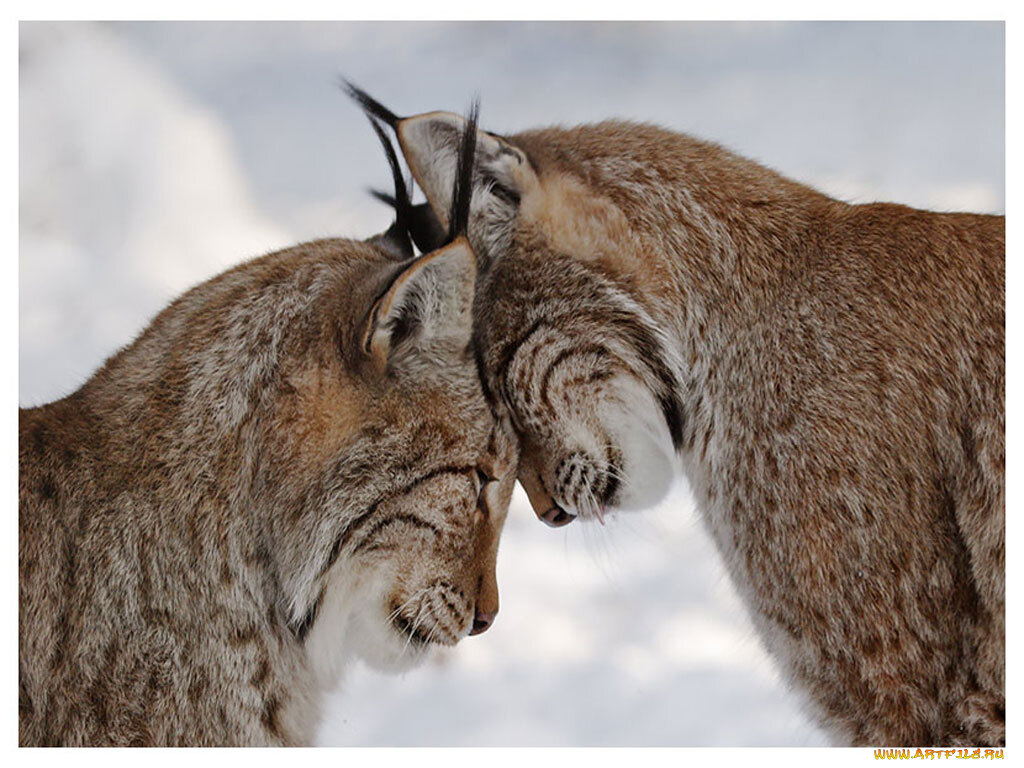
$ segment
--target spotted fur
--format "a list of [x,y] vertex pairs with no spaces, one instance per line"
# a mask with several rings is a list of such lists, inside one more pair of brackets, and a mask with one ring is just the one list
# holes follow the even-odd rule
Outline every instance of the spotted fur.
[[[478,361],[492,400],[509,410],[524,448],[519,475],[539,515],[552,524],[650,505],[663,497],[677,471],[686,475],[704,521],[766,646],[816,718],[841,744],[1003,744],[1004,737],[1004,217],[934,213],[891,204],[850,205],[828,197],[710,143],[648,125],[613,121],[567,129],[534,130],[506,137],[480,131],[469,235],[482,267],[474,313]],[[460,118],[440,111],[394,121],[407,162],[441,222],[445,218]]]

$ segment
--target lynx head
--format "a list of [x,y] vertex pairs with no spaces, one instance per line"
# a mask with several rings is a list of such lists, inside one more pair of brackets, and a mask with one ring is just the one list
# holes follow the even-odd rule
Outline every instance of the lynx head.
[[[408,199],[390,143],[386,143],[395,173],[398,220],[390,230],[367,241],[325,240],[304,244],[248,262],[197,287],[170,306],[145,333],[118,371],[155,370],[137,389],[159,395],[168,419],[186,436],[173,454],[191,473],[184,493],[207,484],[215,507],[232,510],[226,517],[256,539],[247,561],[264,571],[268,599],[323,673],[334,674],[342,647],[383,668],[405,665],[433,643],[449,645],[488,628],[499,608],[494,562],[514,479],[518,451],[510,430],[496,420],[484,396],[471,349],[471,310],[477,261],[464,235],[416,259],[406,234]],[[155,437],[139,450],[160,443]]]
[[[490,398],[506,407],[523,446],[519,476],[539,517],[556,526],[580,516],[602,518],[605,509],[638,509],[654,504],[666,493],[672,480],[683,428],[677,365],[632,284],[638,248],[630,224],[608,192],[617,186],[603,177],[619,175],[624,189],[632,182],[630,163],[590,135],[577,136],[576,131],[549,130],[507,138],[478,130],[469,229],[480,272],[474,311],[476,352]],[[413,175],[427,195],[429,210],[419,210],[420,221],[432,215],[440,225],[447,221],[458,141],[467,124],[460,116],[442,111],[401,119],[363,94],[363,102],[393,126]],[[429,227],[421,226],[418,236],[429,247]]]
[[473,255],[464,238],[410,262],[377,264],[385,273],[354,275],[343,283],[373,285],[336,338],[322,338],[327,351],[341,351],[332,361],[320,350],[315,359],[293,360],[267,441],[273,475],[266,480],[317,515],[338,515],[333,521],[318,519],[319,530],[308,530],[321,546],[312,550],[303,537],[295,542],[297,558],[305,549],[317,568],[302,571],[292,618],[297,634],[307,635],[312,656],[331,658],[331,649],[344,635],[347,647],[375,666],[391,669],[416,661],[432,643],[452,645],[465,636],[485,631],[497,615],[496,553],[514,479],[515,446],[484,400],[470,349]]

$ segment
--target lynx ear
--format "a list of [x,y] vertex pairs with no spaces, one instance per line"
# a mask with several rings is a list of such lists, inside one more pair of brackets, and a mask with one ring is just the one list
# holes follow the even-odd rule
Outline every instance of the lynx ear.
[[[476,163],[473,178],[470,230],[474,243],[492,244],[499,234],[487,230],[505,226],[515,218],[520,200],[536,180],[536,175],[525,154],[505,140],[478,129],[476,135]],[[448,227],[462,135],[467,123],[465,118],[450,112],[434,112],[397,120],[396,128],[401,148],[416,181],[423,190],[437,218],[444,227]]]
[[448,246],[416,259],[396,277],[387,291],[372,307],[362,337],[362,350],[376,362],[379,370],[384,371],[392,361],[410,351],[415,350],[440,358],[463,354],[470,340],[472,328],[472,306],[475,288],[476,259],[465,238],[459,238]]

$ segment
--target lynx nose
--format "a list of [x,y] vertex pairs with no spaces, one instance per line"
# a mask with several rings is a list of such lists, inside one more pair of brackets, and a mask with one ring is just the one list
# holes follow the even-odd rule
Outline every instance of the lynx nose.
[[470,635],[477,635],[486,631],[493,624],[497,611],[483,611],[477,610],[475,614],[473,625]]
[[561,527],[575,520],[576,516],[568,512],[556,504],[540,515],[540,519],[546,524],[551,527]]

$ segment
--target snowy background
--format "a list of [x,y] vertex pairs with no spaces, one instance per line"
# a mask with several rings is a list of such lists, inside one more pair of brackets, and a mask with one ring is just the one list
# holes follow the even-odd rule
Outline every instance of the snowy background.
[[[387,226],[389,213],[365,195],[367,186],[389,186],[386,166],[365,120],[335,87],[339,75],[351,78],[400,113],[463,108],[476,91],[483,97],[482,125],[502,133],[549,123],[571,124],[614,116],[646,120],[711,139],[848,201],[889,200],[942,210],[1004,211],[1004,37],[1001,23],[476,24],[439,23],[162,23],[21,25],[20,108],[19,401],[28,407],[75,390],[107,355],[132,339],[168,300],[190,286],[247,257],[318,236],[364,236]],[[553,532],[535,521],[521,493],[516,495],[498,560],[503,609],[493,629],[401,677],[384,677],[356,667],[330,702],[318,741],[329,745],[824,745],[765,657],[692,509],[687,490],[682,486],[659,510],[615,520],[606,528],[573,525]]]

